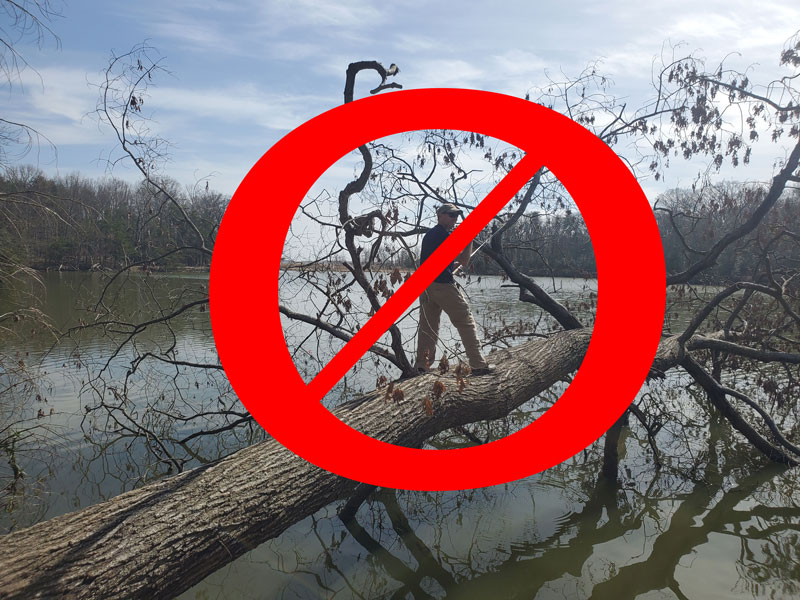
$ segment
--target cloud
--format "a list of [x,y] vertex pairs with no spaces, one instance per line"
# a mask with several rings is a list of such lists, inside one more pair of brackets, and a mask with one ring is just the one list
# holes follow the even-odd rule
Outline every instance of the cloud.
[[73,122],[82,120],[86,114],[94,110],[98,98],[96,89],[89,84],[85,71],[73,68],[62,68],[50,67],[38,69],[38,74],[28,71],[23,74],[23,85],[22,96],[30,99],[32,107],[46,115],[61,116],[66,118]]
[[201,22],[183,17],[179,18],[175,15],[165,16],[160,21],[154,24],[154,33],[158,36],[169,38],[199,49],[215,49],[222,52],[235,49],[236,45],[224,37],[217,24],[213,22]]
[[263,59],[265,50],[274,58],[292,60],[322,56],[333,44],[339,45],[344,41],[369,42],[372,31],[387,21],[390,8],[362,0],[250,0],[234,3],[175,0],[164,3],[137,3],[116,9],[130,21],[151,23],[147,34],[173,41],[192,51]]
[[107,139],[106,135],[99,131],[96,120],[91,114],[95,110],[98,97],[96,88],[88,83],[86,73],[81,69],[48,67],[38,69],[37,73],[30,71],[22,72],[21,85],[6,102],[6,114],[13,114],[16,121],[21,122],[37,130],[51,142],[56,145],[74,145],[97,144]]
[[407,82],[411,83],[410,87],[417,88],[440,87],[474,87],[486,79],[487,71],[476,63],[478,61],[469,61],[457,58],[429,58],[414,62],[409,68],[403,70],[401,75]]
[[[229,123],[281,131],[287,131],[296,127],[315,114],[326,108],[324,97],[307,94],[295,95],[266,92],[251,84],[240,84],[230,88],[193,88],[163,87],[155,90],[150,102],[156,112],[172,120],[178,119],[203,133],[213,123],[223,126]],[[163,123],[164,119],[159,115],[159,120]]]
[[392,38],[392,45],[399,50],[405,53],[412,54],[424,53],[439,49],[441,42],[433,38],[425,36],[405,33],[399,33]]
[[496,66],[495,73],[503,77],[514,77],[540,75],[548,65],[544,59],[538,55],[531,52],[516,49],[512,49],[501,54],[493,56],[492,60]]
[[[112,4],[107,8],[108,12],[115,13],[117,18],[131,25],[133,29],[142,24],[148,24],[142,35],[150,39],[155,37],[159,46],[171,46],[168,42],[175,42],[180,47],[196,52],[212,52],[216,55],[239,55],[247,53],[247,47],[241,31],[255,25],[252,12],[246,4],[202,1],[172,0],[168,2],[152,2],[118,3]],[[231,35],[233,24],[238,25],[236,37]]]
[[[74,6],[65,25],[77,24],[64,38],[64,50],[57,59],[43,58],[40,81],[34,76],[25,81],[24,94],[14,89],[9,99],[1,98],[4,116],[31,123],[60,145],[93,144],[108,149],[114,140],[85,115],[94,110],[98,91],[85,83],[104,63],[109,43],[126,45],[151,36],[178,78],[153,89],[146,106],[155,110],[155,128],[176,144],[175,173],[186,173],[188,181],[215,170],[229,183],[281,135],[316,114],[341,103],[346,66],[354,60],[375,59],[399,64],[402,73],[394,79],[408,89],[443,86],[485,89],[518,96],[545,83],[545,70],[557,78],[577,76],[591,60],[606,57],[597,70],[615,80],[610,92],[634,108],[651,95],[651,60],[662,52],[663,39],[688,42],[680,52],[701,48],[711,66],[733,51],[742,51],[729,57],[732,66],[742,69],[760,62],[751,80],[766,83],[785,73],[776,68],[781,45],[800,23],[800,5],[784,0],[764,0],[756,9],[746,0],[679,1],[650,5],[639,0],[621,0],[572,6],[542,3],[509,2],[500,7],[471,0],[455,5],[408,0],[380,4],[361,0],[243,0],[234,4],[212,0],[138,1]],[[378,81],[374,73],[366,73],[357,80],[356,97],[364,97]],[[107,31],[88,25],[94,17],[109,27]]]
[[266,44],[270,51],[271,55],[287,61],[301,61],[311,59],[315,60],[325,53],[322,45],[305,41],[287,40],[273,42]]
[[684,14],[671,24],[667,31],[670,36],[677,35],[687,38],[720,39],[729,37],[738,30],[737,19],[731,15],[712,13],[697,12]]
[[377,8],[378,4],[362,0],[273,0],[265,4],[266,13],[274,18],[279,17],[282,21],[296,25],[312,25],[341,28],[356,28],[361,29],[375,26],[386,21],[385,13]]

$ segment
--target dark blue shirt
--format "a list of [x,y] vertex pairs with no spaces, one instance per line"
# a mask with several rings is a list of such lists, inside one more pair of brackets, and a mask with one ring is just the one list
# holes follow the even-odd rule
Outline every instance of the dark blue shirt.
[[[423,238],[420,260],[421,265],[444,241],[448,237],[449,233],[442,225],[438,224],[426,233]],[[451,262],[440,275],[436,277],[435,281],[441,283],[455,283],[455,279],[453,273],[455,263]]]

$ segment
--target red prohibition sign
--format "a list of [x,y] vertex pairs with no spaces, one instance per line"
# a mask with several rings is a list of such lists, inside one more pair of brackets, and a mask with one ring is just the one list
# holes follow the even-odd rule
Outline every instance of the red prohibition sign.
[[[343,477],[380,486],[422,490],[465,489],[499,484],[529,476],[566,460],[599,438],[622,415],[644,382],[660,340],[665,306],[665,267],[659,233],[647,199],[627,167],[601,140],[568,118],[534,103],[497,93],[460,89],[426,89],[391,93],[352,102],[319,115],[290,132],[261,157],[238,187],[220,225],[212,259],[210,282],[210,311],[215,342],[228,379],[250,413],[275,439],[306,460]],[[485,445],[457,450],[412,449],[382,442],[345,425],[321,404],[321,399],[417,298],[443,268],[468,244],[544,164],[567,188],[583,216],[593,244],[598,274],[598,296],[593,334],[582,365],[567,390],[549,410],[521,431]],[[334,162],[364,143],[393,134],[424,129],[466,130],[501,139],[525,151],[525,156],[308,385],[301,378],[288,351],[278,311],[280,264],[285,238],[296,210],[310,188]]]

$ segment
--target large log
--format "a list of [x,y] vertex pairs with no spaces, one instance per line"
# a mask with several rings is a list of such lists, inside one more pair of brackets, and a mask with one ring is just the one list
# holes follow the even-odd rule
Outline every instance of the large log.
[[[0,545],[0,598],[172,598],[231,561],[352,490],[356,483],[318,468],[302,460],[271,439],[215,462],[150,484],[107,501],[2,537]],[[418,447],[435,434],[460,425],[504,416],[580,367],[592,331],[580,328],[490,354],[490,359],[501,366],[498,375],[474,378],[460,394],[453,375],[440,376],[447,389],[433,415],[428,415],[422,404],[437,375],[426,375],[402,382],[403,400],[386,404],[380,389],[334,410],[335,415],[351,426],[375,438],[403,446]]]

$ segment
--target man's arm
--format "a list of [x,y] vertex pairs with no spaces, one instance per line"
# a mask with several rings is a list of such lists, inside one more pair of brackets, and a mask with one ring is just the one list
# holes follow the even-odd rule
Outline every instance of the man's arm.
[[455,260],[455,268],[466,268],[468,265],[471,258],[472,250],[472,241],[467,246],[458,256]]

